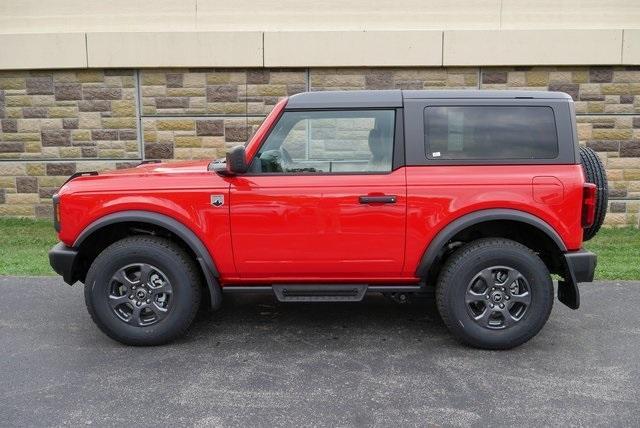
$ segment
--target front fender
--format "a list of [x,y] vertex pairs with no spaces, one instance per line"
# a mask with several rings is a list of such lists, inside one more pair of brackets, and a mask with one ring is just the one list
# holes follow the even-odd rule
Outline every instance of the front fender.
[[154,212],[135,210],[131,210],[109,214],[94,221],[82,231],[73,244],[73,248],[77,249],[93,234],[103,228],[113,224],[131,222],[145,223],[159,226],[168,230],[178,237],[193,251],[205,277],[210,294],[212,307],[217,309],[221,303],[221,294],[218,279],[220,275],[213,258],[202,241],[198,237],[194,232],[182,223],[168,216]]

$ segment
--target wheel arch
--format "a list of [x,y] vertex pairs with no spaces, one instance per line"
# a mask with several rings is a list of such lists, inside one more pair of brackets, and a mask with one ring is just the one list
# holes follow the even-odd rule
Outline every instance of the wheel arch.
[[[199,265],[203,277],[207,286],[212,307],[216,308],[220,306],[221,300],[221,293],[218,281],[219,273],[212,256],[200,238],[188,227],[181,222],[163,214],[148,211],[136,210],[130,210],[109,214],[96,220],[87,226],[74,241],[73,248],[77,249],[81,259],[81,265],[75,268],[85,271],[78,278],[83,279],[89,264],[96,257],[95,253],[121,237],[123,233],[130,234],[137,232],[155,234],[159,231],[167,231],[176,242],[194,256]],[[103,244],[95,246],[99,241]]]
[[[425,250],[416,271],[416,277],[426,278],[430,273],[434,273],[433,268],[446,252],[448,244],[455,238],[468,231],[479,230],[482,226],[509,223],[520,225],[538,234],[540,238],[544,240],[544,245],[553,248],[561,253],[567,252],[567,248],[558,233],[545,221],[538,217],[526,212],[512,209],[487,209],[473,212],[462,216],[450,223],[437,233]],[[501,236],[509,235],[502,232]]]

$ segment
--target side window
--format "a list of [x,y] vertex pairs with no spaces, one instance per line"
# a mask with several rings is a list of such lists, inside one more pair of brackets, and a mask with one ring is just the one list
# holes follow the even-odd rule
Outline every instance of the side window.
[[387,172],[392,171],[392,165],[395,118],[395,110],[337,110],[333,111],[293,111],[284,113],[254,158],[251,169],[254,173],[293,173],[297,174],[312,173]]
[[459,160],[473,159],[482,160],[509,159],[552,159],[558,157],[558,140],[554,114],[552,107],[540,106],[434,106],[425,108],[425,148],[427,157],[432,159]]

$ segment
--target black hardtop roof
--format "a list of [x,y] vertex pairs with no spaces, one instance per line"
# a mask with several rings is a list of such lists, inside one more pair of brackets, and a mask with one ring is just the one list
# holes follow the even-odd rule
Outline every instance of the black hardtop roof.
[[321,108],[402,107],[404,99],[542,99],[571,100],[570,96],[564,92],[541,91],[494,90],[359,90],[355,91],[324,91],[299,93],[290,97],[286,109]]

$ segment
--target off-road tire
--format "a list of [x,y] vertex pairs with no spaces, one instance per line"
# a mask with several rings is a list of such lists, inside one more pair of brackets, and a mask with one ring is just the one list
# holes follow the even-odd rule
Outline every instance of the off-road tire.
[[[139,235],[125,238],[107,247],[93,262],[87,274],[85,285],[85,302],[92,319],[102,332],[113,339],[126,345],[147,346],[161,345],[172,341],[185,333],[195,317],[201,301],[201,278],[195,262],[182,248],[165,238]],[[118,318],[109,305],[108,300],[108,291],[112,277],[119,269],[133,263],[147,263],[160,269],[169,280],[173,289],[173,302],[165,317],[155,324],[147,326],[138,326],[130,325]]]
[[588,147],[580,146],[580,156],[583,169],[587,182],[595,184],[597,188],[597,197],[594,221],[593,225],[583,230],[583,240],[587,241],[594,237],[602,225],[607,212],[608,200],[608,185],[606,171],[597,153]]
[[[509,349],[525,343],[537,334],[545,324],[552,309],[554,298],[554,288],[548,269],[539,257],[528,248],[514,241],[500,238],[484,238],[469,243],[460,248],[447,259],[438,279],[436,291],[436,301],[439,312],[449,331],[460,341],[471,346],[486,349]],[[474,319],[468,309],[468,304],[465,300],[468,286],[479,272],[494,266],[506,266],[517,270],[528,283],[531,296],[531,302],[521,319],[511,326],[498,330],[493,330],[478,324]]]

